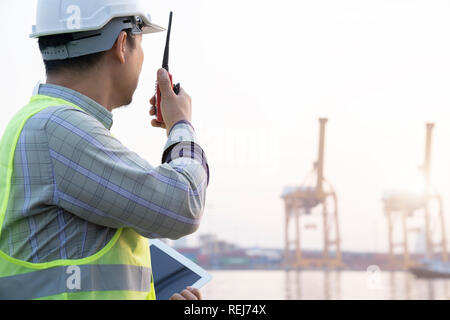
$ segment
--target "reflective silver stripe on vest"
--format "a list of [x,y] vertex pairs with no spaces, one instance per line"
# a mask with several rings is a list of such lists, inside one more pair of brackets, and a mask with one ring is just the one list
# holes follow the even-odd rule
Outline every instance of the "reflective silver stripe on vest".
[[65,266],[36,271],[28,273],[0,278],[0,299],[5,300],[27,300],[45,297],[63,293],[71,293],[91,291],[112,291],[123,290],[145,292],[150,292],[152,275],[151,268],[126,265],[81,265],[79,266]]

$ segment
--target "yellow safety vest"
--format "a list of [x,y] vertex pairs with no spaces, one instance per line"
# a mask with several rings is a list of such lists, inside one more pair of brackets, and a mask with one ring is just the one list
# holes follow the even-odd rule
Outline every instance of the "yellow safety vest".
[[[129,228],[118,229],[111,241],[100,251],[89,257],[76,260],[60,260],[43,263],[31,263],[13,258],[4,252],[0,250],[0,299],[81,299],[85,300],[96,299],[115,299],[152,300],[156,299],[153,280],[148,240]],[[17,113],[9,124],[0,143],[0,234],[6,216],[14,168],[14,156],[17,143],[24,126],[29,118],[48,107],[57,106],[70,106],[82,110],[77,106],[65,100],[42,95],[34,95],[28,104]]]

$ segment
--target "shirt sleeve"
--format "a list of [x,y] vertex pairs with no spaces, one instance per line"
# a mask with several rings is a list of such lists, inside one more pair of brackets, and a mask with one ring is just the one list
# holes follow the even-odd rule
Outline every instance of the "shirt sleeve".
[[163,154],[162,163],[173,163],[178,170],[181,167],[177,164],[183,165],[183,163],[189,163],[193,160],[196,160],[201,163],[207,175],[207,185],[209,185],[209,167],[206,156],[203,150],[200,146],[197,139],[194,128],[190,122],[183,120],[174,125],[169,134],[168,140],[165,146],[165,150]]
[[164,152],[162,164],[158,167],[154,167],[141,157],[124,146],[96,119],[78,110],[67,108],[55,112],[46,125],[50,154],[53,166],[58,205],[74,215],[99,225],[115,228],[131,228],[144,237],[178,239],[194,232],[198,229],[205,205],[206,189],[209,183],[209,168],[206,157],[197,140],[194,129],[188,122],[177,123],[170,133]]

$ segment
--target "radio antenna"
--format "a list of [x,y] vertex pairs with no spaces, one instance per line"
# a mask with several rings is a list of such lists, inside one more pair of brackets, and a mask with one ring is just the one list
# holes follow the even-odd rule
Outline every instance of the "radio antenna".
[[167,33],[166,44],[164,54],[163,62],[162,66],[165,70],[169,72],[169,46],[170,42],[171,30],[172,22],[173,12],[170,12],[169,23],[169,25]]

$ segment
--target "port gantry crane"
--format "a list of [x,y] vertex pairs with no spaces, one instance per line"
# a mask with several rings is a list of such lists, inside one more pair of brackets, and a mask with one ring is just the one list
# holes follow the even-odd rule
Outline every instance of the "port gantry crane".
[[[430,179],[431,161],[432,132],[434,127],[434,123],[427,123],[426,128],[425,157],[423,166],[421,168],[423,172],[423,185],[420,191],[402,190],[390,190],[385,192],[382,200],[384,204],[384,212],[386,216],[388,225],[389,255],[391,269],[408,269],[418,263],[411,258],[408,238],[411,233],[417,233],[417,228],[408,228],[408,222],[417,216],[418,214],[423,213],[423,225],[426,243],[425,248],[425,258],[433,258],[435,254],[435,248],[440,248],[442,261],[448,260],[445,226],[442,199],[438,192],[432,187]],[[400,227],[402,241],[396,242],[394,229],[398,229]],[[432,221],[441,229],[439,231],[433,232],[431,228]],[[437,217],[433,220],[431,216],[433,207],[437,210]],[[399,260],[396,256],[396,249],[399,248],[402,256]],[[438,237],[438,241],[434,240]]]
[[[288,187],[284,189],[281,197],[284,201],[285,209],[285,243],[284,264],[286,268],[308,268],[312,267],[323,268],[339,268],[343,267],[340,243],[340,239],[338,219],[338,205],[337,196],[332,186],[328,183],[324,177],[325,127],[328,119],[322,118],[319,119],[320,127],[318,160],[308,177],[312,177],[312,183],[304,183],[298,187]],[[302,215],[310,215],[315,207],[321,207],[322,211],[321,217],[323,224],[323,240],[324,246],[321,258],[307,258],[302,255],[300,221]],[[294,239],[292,240],[289,230],[290,224],[293,220],[295,223]],[[295,245],[295,256],[292,257],[290,246],[293,242]],[[308,229],[315,229],[315,225],[309,224],[304,227]],[[335,250],[334,255],[332,251],[333,247]],[[330,214],[330,203],[332,208]]]

